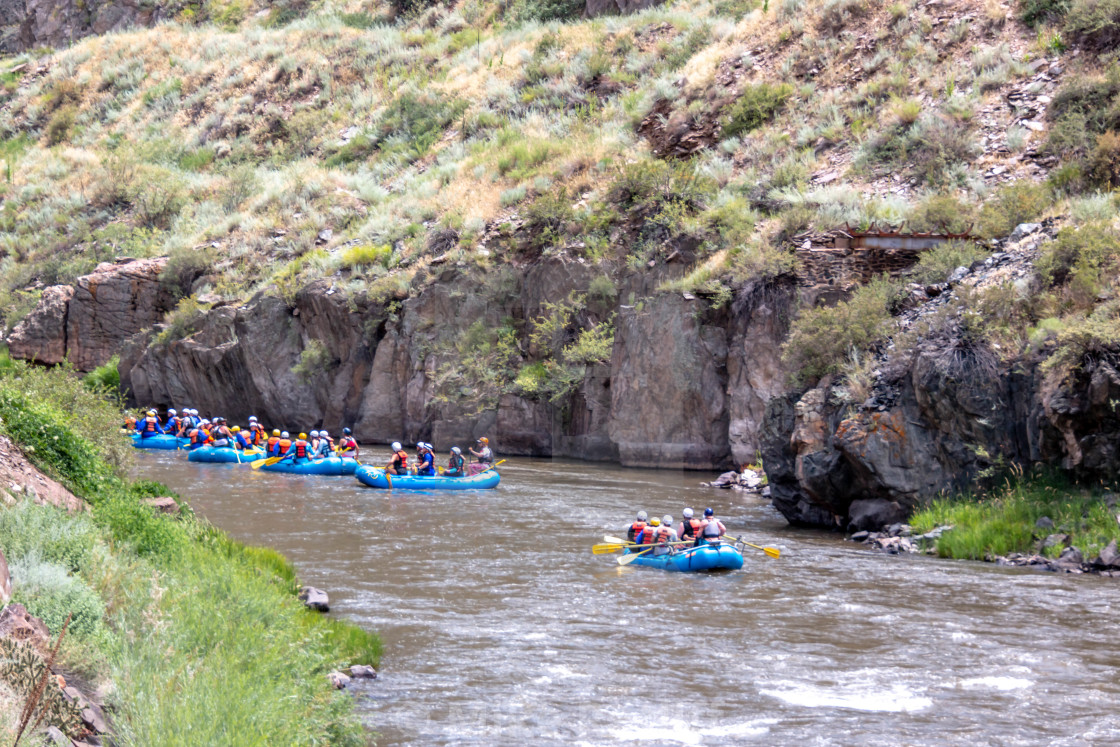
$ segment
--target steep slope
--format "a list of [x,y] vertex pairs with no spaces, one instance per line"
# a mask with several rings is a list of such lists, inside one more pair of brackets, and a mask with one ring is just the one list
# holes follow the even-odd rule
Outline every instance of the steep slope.
[[[464,440],[489,432],[511,453],[565,454],[643,464],[707,468],[754,459],[761,447],[766,402],[792,385],[866,378],[857,350],[883,344],[879,315],[899,312],[894,300],[869,309],[868,324],[843,324],[826,346],[806,335],[816,300],[846,296],[850,282],[820,293],[811,253],[814,232],[885,224],[998,238],[1020,223],[1055,215],[1105,237],[1115,232],[1116,204],[1094,192],[1116,184],[1117,76],[1106,39],[1117,15],[1108,1],[1014,7],[991,2],[868,3],[857,0],[777,3],[687,2],[623,17],[541,23],[543,4],[427,6],[390,23],[368,6],[327,5],[287,17],[245,14],[216,25],[178,16],[180,23],[87,39],[69,50],[8,60],[0,124],[11,175],[3,190],[1,309],[11,329],[51,285],[67,284],[113,257],[169,256],[161,280],[181,300],[162,328],[132,340],[121,364],[124,379],[143,402],[220,408],[230,417],[254,412],[275,422],[355,424],[366,439]],[[1111,296],[1113,258],[1106,249],[1092,303],[1031,310],[1020,326],[1089,315]],[[985,256],[991,247],[974,245],[930,258],[924,284]],[[1041,269],[1037,288],[1062,296],[1070,278]],[[1027,347],[1025,331],[1005,354],[1009,361]],[[947,456],[945,474],[961,472]]]

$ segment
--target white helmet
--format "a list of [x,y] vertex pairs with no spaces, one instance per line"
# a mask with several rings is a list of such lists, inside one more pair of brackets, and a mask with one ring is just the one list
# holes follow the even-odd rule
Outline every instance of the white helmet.
[[177,410],[173,409],[169,409],[167,412],[168,416],[177,414]]
[[259,419],[255,416],[251,416],[248,418],[249,422],[257,422],[258,420]]
[[291,437],[287,431],[282,431],[281,438],[287,439]]
[[391,445],[392,450],[395,451],[400,451],[402,447],[401,443],[399,442],[393,442]]
[[661,520],[663,525],[669,527],[673,526],[673,517],[670,515],[665,515]]
[[693,510],[690,508],[685,508],[683,511],[683,517],[686,519],[691,519],[693,516]]
[[315,430],[311,430],[310,435],[313,439],[314,438],[319,436],[319,431]]
[[456,447],[452,447],[451,451],[457,455],[461,455],[461,450],[459,447],[455,446]]
[[636,517],[637,521],[642,521],[642,522],[646,521],[648,517],[647,512],[643,511],[639,511]]
[[325,430],[320,430],[318,434],[322,437],[328,437],[328,432]]

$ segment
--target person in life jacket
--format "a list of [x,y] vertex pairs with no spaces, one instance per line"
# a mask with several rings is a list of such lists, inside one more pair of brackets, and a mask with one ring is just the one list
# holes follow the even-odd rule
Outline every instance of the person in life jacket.
[[149,410],[145,418],[138,425],[141,437],[146,438],[162,434],[165,432],[158,419],[154,410]]
[[701,526],[701,522],[694,518],[694,511],[690,508],[685,508],[683,512],[683,518],[681,523],[677,527],[677,532],[678,536],[681,541],[694,540],[698,535]]
[[281,433],[278,429],[274,429],[271,437],[267,440],[266,447],[266,453],[268,457],[279,456],[279,443],[281,439]]
[[124,423],[123,427],[128,430],[136,430],[137,418],[131,413],[127,413],[125,416]]
[[230,446],[233,439],[232,433],[223,417],[216,417],[214,423],[214,427],[210,433],[212,441],[212,446],[220,448]]
[[206,422],[202,421],[199,425],[190,429],[188,433],[190,440],[189,450],[194,450],[203,446],[210,440],[209,432],[206,429]]
[[340,457],[357,459],[359,452],[359,447],[357,442],[352,436],[352,432],[350,428],[344,428],[342,437],[339,442],[338,449],[338,453]]
[[321,441],[325,442],[323,449],[324,456],[329,457],[334,455],[335,447],[335,443],[333,438],[329,436],[328,430],[320,430],[320,437]]
[[167,412],[167,417],[163,427],[165,433],[173,434],[177,429],[178,421],[176,409],[169,409]]
[[442,474],[447,477],[460,477],[465,475],[465,460],[461,453],[461,449],[456,446],[451,449],[448,465],[444,470]]
[[309,446],[309,453],[312,458],[322,458],[319,452],[321,441],[318,430],[311,430],[309,440],[308,438]]
[[493,460],[493,453],[488,444],[488,438],[482,437],[476,442],[476,446],[479,446],[479,450],[469,449],[470,453],[475,456],[478,462],[484,464],[490,464]]
[[629,542],[638,542],[638,538],[644,530],[647,524],[648,516],[645,511],[639,511],[634,522],[628,527],[626,536]]
[[433,476],[437,474],[434,465],[434,456],[431,445],[420,441],[417,445],[417,469],[416,474],[420,476]]
[[649,545],[653,543],[658,529],[660,526],[660,519],[654,515],[649,521],[642,532],[636,536],[636,542],[645,545]]
[[202,418],[200,418],[199,413],[197,409],[192,408],[189,412],[190,416],[191,424],[196,427],[200,426],[202,423]]
[[714,516],[714,512],[712,508],[706,508],[704,512],[704,519],[701,524],[696,544],[700,544],[704,542],[711,544],[719,544],[723,535],[726,531],[725,527],[719,519]]
[[292,441],[287,431],[283,431],[280,436],[280,439],[277,444],[277,456],[285,456],[291,447]]
[[244,451],[253,447],[251,441],[246,432],[242,431],[239,426],[234,426],[231,431],[233,439],[233,444],[236,449]]
[[250,416],[249,421],[249,441],[254,446],[261,446],[267,439],[267,434],[264,428],[260,425],[256,416]]
[[408,474],[407,457],[407,453],[404,451],[400,442],[393,442],[391,446],[392,452],[392,456],[388,465],[386,471],[392,474],[401,475]]
[[291,458],[293,463],[297,464],[311,460],[311,450],[306,433],[300,433],[297,439],[291,443],[289,447],[284,454],[285,459]]
[[654,532],[652,538],[655,546],[651,553],[653,556],[662,556],[676,552],[676,548],[671,543],[677,542],[679,538],[677,533],[673,527],[673,517],[670,515],[665,515],[661,520],[660,524]]

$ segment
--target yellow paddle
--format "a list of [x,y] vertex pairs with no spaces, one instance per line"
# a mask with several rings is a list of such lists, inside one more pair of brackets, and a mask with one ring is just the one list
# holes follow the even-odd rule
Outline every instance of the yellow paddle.
[[645,550],[635,553],[630,553],[622,556],[617,561],[620,566],[623,566],[633,562],[637,558],[655,548],[650,547]]
[[780,550],[772,547],[764,547],[747,542],[743,540],[728,536],[726,538],[735,542],[740,542],[745,545],[757,549],[761,550],[768,556],[776,559],[780,557]]
[[483,470],[477,474],[482,474],[483,472],[488,471],[503,463],[508,460],[504,459],[498,462],[491,465],[484,470]]
[[263,466],[275,464],[282,460],[285,457],[270,457],[266,459],[254,461],[250,465],[252,469],[258,469]]

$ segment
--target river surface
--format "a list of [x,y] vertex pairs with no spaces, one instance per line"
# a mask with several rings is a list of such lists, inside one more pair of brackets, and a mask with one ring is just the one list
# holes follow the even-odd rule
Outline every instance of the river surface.
[[[638,470],[553,460],[512,459],[501,467],[502,485],[491,491],[414,494],[366,489],[351,478],[291,477],[229,465],[190,464],[180,455],[144,453],[139,456],[138,475],[162,481],[187,498],[198,512],[242,541],[279,548],[297,565],[302,581],[329,591],[333,612],[381,634],[385,645],[379,680],[355,684],[356,703],[381,745],[789,745],[930,744],[1067,745],[1120,743],[1117,615],[1120,611],[1120,584],[1108,578],[1051,575],[922,557],[887,557],[823,533],[791,530],[766,502],[741,494],[698,487],[702,474]],[[719,575],[677,574],[615,563],[616,556],[590,554],[604,534],[621,535],[638,508],[678,518],[686,504],[699,512],[712,505],[734,536],[782,549],[778,561],[752,550],[742,571]]]

